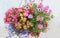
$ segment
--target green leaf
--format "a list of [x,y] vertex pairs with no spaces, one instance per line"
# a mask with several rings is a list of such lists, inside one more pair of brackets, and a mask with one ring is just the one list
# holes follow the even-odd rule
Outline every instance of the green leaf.
[[36,32],[40,32],[42,30],[38,28],[37,27]]
[[45,16],[44,19],[45,20],[49,20],[52,19],[48,16]]
[[51,19],[52,18],[55,16],[51,15]]
[[36,10],[37,5],[34,3],[32,7],[34,11],[35,10]]
[[48,27],[47,29],[46,26],[43,30],[45,31],[42,32],[47,32]]

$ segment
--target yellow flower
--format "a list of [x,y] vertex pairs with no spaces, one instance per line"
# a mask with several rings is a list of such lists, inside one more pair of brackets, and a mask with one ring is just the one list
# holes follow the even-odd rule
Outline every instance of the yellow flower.
[[24,30],[27,30],[27,26],[25,25],[23,26]]
[[33,25],[30,26],[33,27]]
[[23,19],[23,17],[20,18]]
[[19,29],[23,28],[22,27],[21,28],[22,24],[18,22],[18,26],[15,28]]
[[20,13],[21,18],[22,16],[24,15]]
[[18,25],[19,27],[23,25],[22,24],[18,22]]
[[22,22],[23,18],[22,16],[20,20],[21,20]]
[[27,22],[27,28],[33,27],[32,22],[31,24],[28,20]]

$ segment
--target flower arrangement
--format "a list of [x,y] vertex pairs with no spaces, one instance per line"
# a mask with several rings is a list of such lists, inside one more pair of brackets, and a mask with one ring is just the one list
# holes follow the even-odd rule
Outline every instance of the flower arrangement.
[[48,29],[48,19],[49,21],[52,17],[51,12],[51,8],[50,10],[49,6],[43,6],[43,4],[41,3],[37,5],[38,4],[34,3],[31,5],[29,4],[25,6],[23,6],[19,8],[12,8],[7,11],[5,15],[4,22],[9,24],[8,30],[9,29],[11,31],[12,35],[14,31],[16,35],[23,34],[23,35],[26,34],[33,36],[37,36],[38,37],[40,33],[45,31],[46,29],[47,27]]

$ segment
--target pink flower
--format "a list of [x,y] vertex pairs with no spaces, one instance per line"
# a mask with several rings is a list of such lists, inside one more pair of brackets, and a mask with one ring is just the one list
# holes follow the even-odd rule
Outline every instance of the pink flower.
[[[10,23],[8,24],[13,23],[17,22],[17,20],[16,20],[20,15],[19,8],[13,8],[11,9],[10,9],[6,12],[5,17],[5,22]],[[15,13],[16,11],[16,15]]]
[[49,10],[47,14],[50,16],[52,11],[53,10]]
[[43,24],[38,24],[38,26],[36,26],[40,29],[43,29]]
[[49,6],[46,6],[42,8],[45,10],[46,12],[49,8]]
[[27,17],[29,12],[28,10],[24,10],[24,12],[26,15]]
[[21,10],[18,8],[13,8],[13,10],[16,12]]
[[10,25],[12,23],[11,20],[11,18],[7,18],[7,21]]
[[19,26],[18,25],[18,23],[15,23],[15,27]]
[[7,12],[11,14],[13,13],[13,12],[12,8],[7,11]]
[[12,18],[7,18],[7,21],[10,21],[11,19]]
[[44,19],[41,17],[37,16],[36,21],[42,21]]
[[28,10],[24,10],[25,13],[29,13],[29,11]]
[[41,2],[38,6],[38,8],[42,8],[43,6]]

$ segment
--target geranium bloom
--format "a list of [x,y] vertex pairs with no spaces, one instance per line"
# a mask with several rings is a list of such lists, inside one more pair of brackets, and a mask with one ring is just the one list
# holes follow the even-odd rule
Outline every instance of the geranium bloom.
[[29,8],[29,13],[32,14],[34,13],[34,10],[30,9]]
[[37,27],[41,29],[43,29],[43,27],[44,29],[43,24],[38,24],[38,26]]

